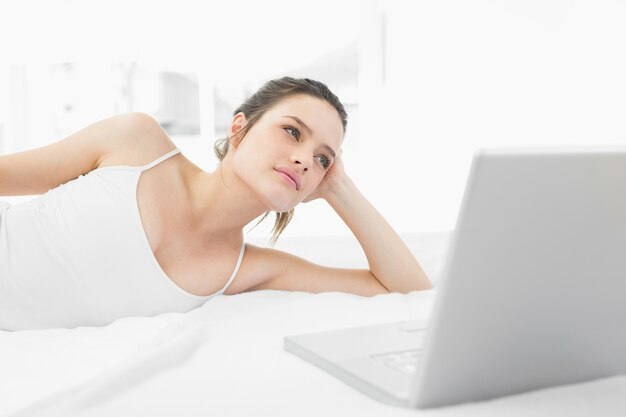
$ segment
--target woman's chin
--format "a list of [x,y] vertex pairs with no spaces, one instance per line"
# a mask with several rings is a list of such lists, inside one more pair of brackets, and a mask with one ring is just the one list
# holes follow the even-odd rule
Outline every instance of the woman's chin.
[[268,210],[281,213],[290,211],[291,209],[296,208],[294,207],[298,204],[286,204],[282,205],[274,205]]
[[265,204],[268,211],[281,212],[288,212],[300,203],[300,200],[295,200],[293,195],[290,196],[280,190],[277,193],[274,189],[272,192],[268,192],[265,196]]
[[269,210],[271,211],[283,213],[281,212],[287,212],[296,207],[299,202],[300,201],[282,201],[279,199],[275,199],[270,202],[269,206]]

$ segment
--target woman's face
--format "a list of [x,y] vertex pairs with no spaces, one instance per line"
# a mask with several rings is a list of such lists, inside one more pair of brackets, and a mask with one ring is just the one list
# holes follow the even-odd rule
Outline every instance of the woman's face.
[[[233,172],[250,187],[257,198],[266,206],[268,211],[285,212],[293,208],[315,190],[330,168],[340,147],[343,136],[343,128],[341,120],[335,108],[324,100],[306,95],[297,95],[286,98],[267,111],[252,127],[241,141],[232,143],[233,159]],[[234,117],[229,135],[234,136],[239,129],[245,125],[245,117],[241,113]]]

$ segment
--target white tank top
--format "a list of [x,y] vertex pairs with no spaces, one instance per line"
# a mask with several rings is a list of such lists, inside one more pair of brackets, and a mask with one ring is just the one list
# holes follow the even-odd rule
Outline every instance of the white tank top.
[[199,296],[191,294],[179,287],[167,276],[158,263],[149,245],[141,220],[137,203],[137,185],[141,173],[181,151],[175,149],[143,167],[111,166],[96,169],[27,202],[13,205],[0,202],[0,329],[12,330],[105,325],[119,318],[129,316],[151,316],[166,312],[186,312],[199,306],[212,297],[225,291],[237,273],[246,247],[243,243],[234,269],[224,288],[211,296]]

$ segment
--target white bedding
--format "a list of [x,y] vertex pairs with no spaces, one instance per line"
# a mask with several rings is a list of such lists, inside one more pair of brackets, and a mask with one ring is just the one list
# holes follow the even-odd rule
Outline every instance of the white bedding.
[[[0,332],[0,416],[69,415],[109,416],[288,416],[379,416],[424,415],[459,416],[579,415],[626,416],[626,377],[611,378],[588,383],[550,389],[486,402],[419,412],[388,406],[374,401],[315,367],[283,351],[284,335],[384,322],[428,317],[436,294],[434,290],[405,295],[391,294],[369,298],[337,293],[313,294],[291,292],[267,291],[220,297],[187,314],[165,314],[152,318],[125,318],[105,327],[16,332]],[[365,266],[365,260],[353,238],[284,239],[278,246],[324,264],[344,266]],[[436,284],[440,273],[449,233],[404,235],[405,239]]]

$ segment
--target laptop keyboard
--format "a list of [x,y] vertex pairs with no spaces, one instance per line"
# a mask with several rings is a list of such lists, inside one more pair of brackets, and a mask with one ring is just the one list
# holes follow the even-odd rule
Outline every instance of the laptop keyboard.
[[412,349],[403,351],[381,354],[372,356],[372,358],[406,375],[411,376],[416,372],[417,367],[417,363],[421,349]]

